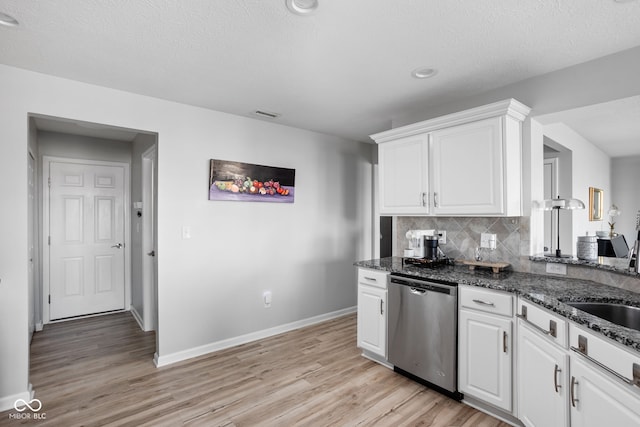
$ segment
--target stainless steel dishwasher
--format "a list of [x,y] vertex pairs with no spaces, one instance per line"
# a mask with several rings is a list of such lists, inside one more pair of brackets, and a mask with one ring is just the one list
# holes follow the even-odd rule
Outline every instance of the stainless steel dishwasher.
[[394,365],[394,370],[423,383],[458,400],[462,398],[457,388],[457,283],[432,281],[422,279],[391,274],[388,289],[388,361]]

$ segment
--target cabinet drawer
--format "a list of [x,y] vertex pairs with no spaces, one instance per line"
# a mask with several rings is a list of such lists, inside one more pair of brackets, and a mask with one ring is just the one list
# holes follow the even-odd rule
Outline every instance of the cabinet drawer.
[[[522,299],[518,299],[516,311],[521,323],[532,325],[534,329],[543,334],[552,341],[566,349],[567,347],[567,320],[554,314],[548,310]],[[549,332],[546,334],[543,332]]]
[[[596,362],[601,364],[630,381],[634,381],[634,368],[635,366],[636,375],[640,377],[640,353],[628,350],[604,337],[571,323],[569,327],[570,334],[569,343],[571,350],[571,357],[579,357],[583,354],[594,360],[587,360],[586,362],[595,368],[606,372],[606,370],[601,368],[596,368]],[[584,348],[583,352],[576,352],[576,350]],[[634,387],[634,389],[640,393],[640,389]]]
[[514,299],[512,295],[507,293],[468,286],[460,286],[460,305],[463,307],[480,311],[511,317],[513,316],[513,303]]
[[372,286],[384,289],[387,289],[387,283],[388,273],[386,272],[375,270],[360,268],[358,270],[358,283]]

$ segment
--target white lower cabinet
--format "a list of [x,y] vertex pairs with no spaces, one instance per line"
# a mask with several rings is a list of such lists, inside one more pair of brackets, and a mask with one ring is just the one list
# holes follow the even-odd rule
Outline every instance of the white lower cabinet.
[[624,384],[613,379],[588,362],[581,360],[579,355],[571,356],[571,372],[570,395],[571,407],[571,427],[640,427],[640,391],[637,387]]
[[387,273],[360,268],[358,272],[357,325],[357,346],[367,351],[386,359],[387,357]]
[[611,426],[622,427],[640,426],[640,386],[632,383],[640,384],[640,357],[637,353],[626,349],[590,330],[571,324],[569,341],[571,350],[571,378],[569,386],[569,394],[571,409],[571,427]]
[[569,425],[568,389],[569,377],[569,357],[567,347],[568,328],[566,319],[559,316],[526,300],[519,298],[517,306],[518,327],[517,332],[517,370],[516,378],[518,394],[518,418],[527,427],[563,427]]
[[501,292],[460,286],[459,335],[459,390],[467,396],[473,397],[510,413],[512,412],[512,363],[513,359],[512,336],[513,323],[512,316],[512,296]]
[[517,371],[518,389],[518,417],[526,427],[556,427],[567,426],[569,421],[568,398],[569,357],[565,349],[559,347],[528,326],[523,325],[520,319],[518,330],[518,367]]

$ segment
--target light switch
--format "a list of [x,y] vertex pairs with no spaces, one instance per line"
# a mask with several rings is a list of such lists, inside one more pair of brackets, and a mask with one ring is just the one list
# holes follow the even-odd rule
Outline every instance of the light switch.
[[191,239],[191,227],[189,226],[183,226],[182,229],[182,239]]
[[264,306],[265,308],[269,308],[271,305],[272,299],[272,295],[271,291],[265,291],[263,294],[263,298]]

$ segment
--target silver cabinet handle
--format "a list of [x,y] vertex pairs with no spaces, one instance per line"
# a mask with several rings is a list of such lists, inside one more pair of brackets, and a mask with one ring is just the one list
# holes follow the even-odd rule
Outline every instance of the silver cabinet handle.
[[481,300],[475,299],[472,300],[472,301],[478,304],[483,305],[494,307],[496,305],[492,302],[489,302]]
[[111,248],[116,248],[120,249],[124,247],[124,244],[122,243],[118,243],[115,245],[111,246]]
[[434,207],[438,207],[438,199],[437,192],[434,192]]
[[637,385],[632,381],[610,368],[593,358],[589,356],[578,348],[571,346],[571,350],[581,355],[589,361],[595,364],[599,367],[611,374],[623,382],[629,385]]
[[378,281],[374,278],[368,277],[367,277],[365,275],[364,279],[376,282]]
[[424,192],[423,191],[421,195],[422,199],[422,206],[425,207],[427,206],[427,194],[429,193]]
[[575,398],[575,385],[578,385],[578,382],[574,376],[572,376],[571,379],[570,394],[570,398],[572,407],[576,408],[576,402],[580,400]]
[[503,352],[506,353],[507,353],[507,338],[508,336],[506,331],[503,331]]
[[561,387],[558,383],[558,373],[562,372],[562,371],[557,364],[555,364],[554,373],[554,389],[556,393],[559,393],[559,388],[561,388]]
[[380,314],[382,315],[384,314],[383,309],[383,301],[381,298],[380,303]]
[[555,337],[557,336],[557,327],[555,321],[551,320],[550,321],[550,326],[549,330],[546,330],[542,328],[528,320],[528,319],[525,315],[517,314],[516,313],[516,317],[524,321],[524,322],[543,334],[548,335]]

